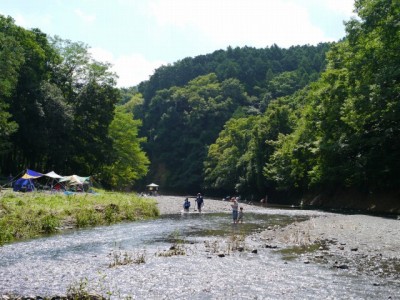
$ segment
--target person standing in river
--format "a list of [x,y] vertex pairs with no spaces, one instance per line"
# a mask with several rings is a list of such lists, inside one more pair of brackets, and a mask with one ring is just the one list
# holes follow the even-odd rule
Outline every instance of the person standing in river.
[[196,200],[197,206],[199,213],[201,213],[202,206],[204,205],[204,200],[202,195],[200,194],[202,193],[198,193],[195,202]]
[[233,197],[231,199],[232,205],[231,203],[232,213],[233,223],[236,224],[238,220],[238,212],[239,204],[237,200],[237,198]]

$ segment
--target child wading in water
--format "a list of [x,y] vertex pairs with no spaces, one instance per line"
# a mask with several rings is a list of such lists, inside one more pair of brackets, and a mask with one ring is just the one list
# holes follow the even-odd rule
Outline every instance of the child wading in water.
[[243,214],[244,216],[243,211],[243,207],[240,207],[240,209],[238,213],[237,223],[243,223]]
[[191,205],[190,200],[189,202],[188,198],[186,198],[183,205],[184,211],[185,212],[189,212],[189,209]]

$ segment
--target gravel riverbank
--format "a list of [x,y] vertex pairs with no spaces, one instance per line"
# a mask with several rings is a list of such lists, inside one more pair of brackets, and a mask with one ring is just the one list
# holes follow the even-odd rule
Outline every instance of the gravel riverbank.
[[[295,254],[306,263],[312,262],[326,264],[333,268],[344,269],[355,274],[368,274],[400,280],[400,220],[359,214],[347,215],[316,211],[302,210],[281,210],[244,203],[240,203],[245,212],[260,212],[270,214],[287,214],[309,216],[309,221],[296,222],[284,227],[273,227],[249,237],[253,242],[258,243],[260,247],[266,247],[276,251],[284,249],[292,249]],[[175,214],[181,212],[183,202],[185,197],[167,196],[160,196],[156,198],[161,214]],[[203,213],[225,212],[229,213],[231,209],[229,202],[204,198]],[[190,211],[194,211],[195,204],[194,198],[190,198],[192,205]]]
[[[155,197],[159,209],[161,214],[175,214],[180,213],[183,209],[183,203],[186,196],[159,196]],[[216,200],[204,198],[204,205],[202,209],[202,213],[207,213],[230,212],[231,208],[229,201]],[[250,204],[240,203],[246,211],[265,211],[264,207],[257,206]],[[195,212],[196,206],[195,200],[194,196],[188,198],[191,203],[190,212]]]
[[[3,246],[0,261],[0,300],[23,299],[67,299],[65,295],[74,291],[95,299],[104,299],[103,295],[113,295],[111,299],[400,299],[400,257],[399,232],[400,220],[356,214],[346,215],[318,211],[255,205],[250,203],[239,203],[245,210],[244,224],[230,224],[231,202],[205,198],[202,214],[194,210],[194,198],[190,198],[192,206],[189,215],[181,214],[185,197],[169,196],[154,197],[161,214],[170,216],[149,221],[126,222],[109,226],[102,226],[76,232],[29,240]],[[171,238],[178,229],[183,235],[183,244],[176,243]],[[206,233],[215,229],[219,230],[218,234]],[[137,260],[128,262],[121,258],[127,258]],[[285,226],[288,220],[294,221]]]

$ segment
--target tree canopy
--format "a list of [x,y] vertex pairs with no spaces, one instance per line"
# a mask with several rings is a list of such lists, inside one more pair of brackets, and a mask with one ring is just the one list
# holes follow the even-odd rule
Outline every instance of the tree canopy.
[[[70,174],[94,175],[96,180],[112,188],[127,187],[126,180],[119,186],[121,180],[111,180],[109,174],[110,168],[121,167],[120,174],[124,174],[132,188],[134,181],[144,176],[147,172],[147,162],[139,143],[141,139],[135,139],[132,135],[136,135],[140,121],[134,121],[132,113],[127,117],[120,113],[114,114],[117,103],[121,103],[119,89],[116,88],[116,75],[111,72],[109,64],[95,61],[89,53],[88,46],[80,42],[74,42],[56,37],[51,38],[37,29],[27,30],[15,25],[12,18],[0,16],[0,70],[0,157],[1,161],[0,170],[3,174],[20,172],[27,168],[43,171],[55,170],[59,173]],[[132,145],[128,147],[121,147],[120,141],[115,132],[115,127],[121,119],[132,128],[126,132]],[[126,150],[129,154],[131,166],[126,167],[121,166],[122,157],[127,155]],[[131,162],[135,157],[136,163]]]
[[359,15],[345,23],[346,36],[336,43],[296,46],[284,49],[276,45],[262,49],[247,47],[228,48],[192,58],[185,58],[173,64],[158,68],[149,79],[132,88],[119,89],[115,87],[115,74],[111,73],[109,65],[92,59],[85,44],[48,37],[37,29],[26,30],[16,26],[11,18],[0,17],[0,153],[2,174],[26,167],[97,174],[108,188],[129,188],[147,174],[149,180],[158,182],[166,192],[193,193],[203,190],[216,195],[237,193],[252,199],[279,191],[300,197],[305,194],[344,189],[361,191],[367,194],[385,192],[397,193],[400,185],[400,139],[400,27],[399,23],[400,5],[398,1],[376,0],[355,0],[355,12]]

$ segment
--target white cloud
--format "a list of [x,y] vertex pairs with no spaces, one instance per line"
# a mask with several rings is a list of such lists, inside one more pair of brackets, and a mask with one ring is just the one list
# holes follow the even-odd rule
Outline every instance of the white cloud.
[[19,14],[17,14],[14,18],[16,24],[22,27],[27,28],[29,25],[28,21],[26,19],[23,15]]
[[149,61],[141,54],[136,53],[114,57],[112,53],[106,50],[99,48],[91,48],[90,52],[95,59],[99,61],[111,63],[113,65],[112,70],[119,76],[118,80],[118,87],[129,87],[134,86],[145,80],[149,79],[149,76],[154,73],[154,70],[164,64],[166,63],[162,61]]
[[352,16],[356,16],[353,12],[354,6],[354,0],[326,0],[321,2],[322,3],[320,4],[325,3],[328,8],[334,12],[337,12],[345,16],[346,19],[348,19]]
[[195,29],[200,34],[210,39],[219,47],[248,45],[258,47],[265,47],[275,43],[281,46],[286,47],[295,44],[314,44],[328,40],[320,28],[312,25],[307,10],[298,4],[285,1],[245,0],[206,0],[198,1],[176,0],[172,1],[164,0],[159,0],[150,3],[150,12],[154,16],[161,26],[174,26],[182,29],[187,28]]
[[45,31],[45,29],[51,27],[52,22],[53,18],[52,16],[48,14],[42,15],[35,15],[31,16],[31,15],[27,16],[19,13],[12,17],[15,21],[16,25],[20,26],[26,29],[36,28],[40,28],[41,30]]
[[75,9],[74,12],[78,17],[86,23],[91,23],[95,21],[96,17],[95,15],[88,14],[83,12],[83,11],[79,9]]

